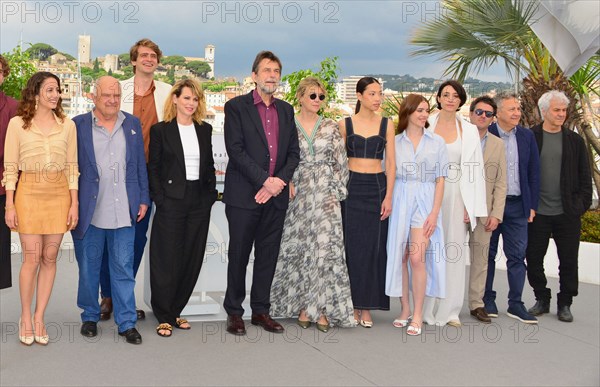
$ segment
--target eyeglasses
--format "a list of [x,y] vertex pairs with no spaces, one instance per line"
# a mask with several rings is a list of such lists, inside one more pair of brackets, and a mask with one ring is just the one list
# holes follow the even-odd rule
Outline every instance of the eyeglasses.
[[[309,97],[311,100],[315,100],[317,98],[317,94],[315,93],[313,93],[309,95]],[[323,94],[319,94],[318,97],[320,101],[323,101],[325,99],[325,95]]]
[[488,111],[481,109],[477,109],[473,112],[478,116],[480,116],[485,113],[486,118],[490,118],[494,116],[494,115],[493,111]]

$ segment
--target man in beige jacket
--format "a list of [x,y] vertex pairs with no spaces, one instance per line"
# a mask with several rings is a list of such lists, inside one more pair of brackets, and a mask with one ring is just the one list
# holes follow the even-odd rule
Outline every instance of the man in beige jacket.
[[505,149],[502,139],[488,133],[488,128],[497,112],[497,106],[493,99],[487,96],[481,96],[473,101],[470,106],[470,122],[477,126],[480,138],[483,153],[486,188],[486,199],[488,211],[488,217],[477,218],[477,224],[474,231],[469,230],[470,236],[469,240],[470,256],[469,303],[470,314],[483,323],[491,323],[490,317],[497,317],[497,315],[488,315],[484,307],[483,299],[486,281],[489,248],[491,235],[503,218],[507,188],[506,177],[506,164]]

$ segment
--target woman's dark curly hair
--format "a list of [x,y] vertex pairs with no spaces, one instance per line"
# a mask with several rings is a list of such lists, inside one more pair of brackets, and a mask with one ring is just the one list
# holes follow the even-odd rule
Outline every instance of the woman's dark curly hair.
[[[31,127],[32,120],[36,111],[36,98],[40,93],[42,84],[46,79],[51,78],[55,79],[58,85],[60,91],[60,79],[55,75],[49,72],[37,72],[29,79],[25,87],[22,91],[22,96],[16,114],[21,117],[24,123],[22,128],[26,130]],[[62,107],[62,98],[59,96],[57,107],[53,110],[56,115],[62,122],[66,116]]]

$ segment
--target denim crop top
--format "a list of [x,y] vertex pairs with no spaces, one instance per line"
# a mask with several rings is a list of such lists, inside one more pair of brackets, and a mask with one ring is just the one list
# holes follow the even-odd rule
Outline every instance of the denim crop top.
[[386,117],[382,118],[378,135],[370,136],[366,138],[360,135],[354,133],[352,121],[350,117],[345,118],[346,134],[346,142],[347,156],[357,158],[378,159],[382,161],[386,143],[386,133],[388,122],[388,118]]

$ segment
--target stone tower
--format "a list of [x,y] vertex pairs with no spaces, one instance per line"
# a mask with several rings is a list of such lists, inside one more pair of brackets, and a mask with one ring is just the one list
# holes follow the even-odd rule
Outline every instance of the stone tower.
[[78,42],[78,55],[79,59],[82,64],[86,64],[91,62],[91,35],[79,35]]
[[211,70],[207,75],[208,78],[213,78],[215,75],[215,63],[214,59],[215,51],[215,46],[210,44],[206,46],[205,47],[205,54],[204,58],[206,62],[210,65],[211,69]]

